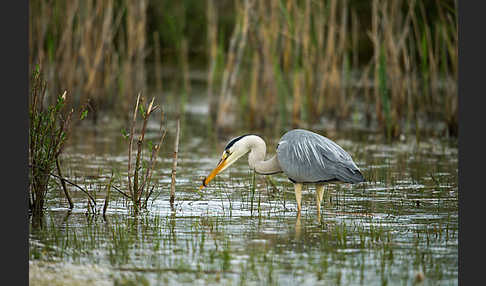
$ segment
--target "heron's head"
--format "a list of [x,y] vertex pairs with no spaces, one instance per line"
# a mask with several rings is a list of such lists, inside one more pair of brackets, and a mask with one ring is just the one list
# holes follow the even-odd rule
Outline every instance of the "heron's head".
[[245,144],[243,138],[248,135],[243,135],[229,141],[225,148],[223,152],[220,160],[216,167],[212,171],[204,180],[200,188],[201,189],[208,185],[208,184],[215,176],[223,171],[238,160],[240,158],[250,151],[247,144]]

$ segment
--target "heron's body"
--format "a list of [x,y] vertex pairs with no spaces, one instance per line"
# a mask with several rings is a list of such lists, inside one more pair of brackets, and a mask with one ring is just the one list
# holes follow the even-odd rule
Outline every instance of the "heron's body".
[[363,181],[363,176],[349,154],[333,141],[316,133],[301,129],[296,129],[288,132],[280,139],[276,151],[279,163],[282,170],[293,183],[320,183],[332,181],[340,181],[348,183],[355,183]]
[[256,135],[245,135],[232,139],[226,146],[220,163],[203,182],[201,188],[209,183],[213,178],[245,154],[249,153],[248,160],[250,168],[261,174],[268,175],[283,172],[295,185],[295,190],[298,212],[301,210],[301,196],[302,184],[316,183],[316,199],[318,214],[320,214],[320,204],[323,193],[323,182],[338,181],[349,183],[363,182],[364,178],[349,154],[333,141],[325,137],[310,131],[301,129],[294,129],[284,134],[277,145],[276,154],[269,159],[265,161],[266,145],[263,139]]

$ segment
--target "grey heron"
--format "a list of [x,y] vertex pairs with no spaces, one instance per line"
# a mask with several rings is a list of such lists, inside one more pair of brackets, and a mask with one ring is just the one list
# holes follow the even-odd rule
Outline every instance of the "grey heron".
[[258,174],[269,175],[283,172],[294,184],[298,215],[301,210],[301,194],[303,184],[316,184],[316,195],[317,213],[320,217],[320,205],[323,195],[324,183],[328,182],[337,181],[348,183],[364,182],[364,178],[360,170],[346,151],[333,141],[319,134],[303,129],[295,129],[287,132],[281,137],[276,148],[276,154],[269,159],[265,161],[266,149],[266,143],[261,137],[251,134],[243,135],[229,141],[216,168],[204,179],[200,189],[204,188],[217,174],[222,172],[244,155],[249,153],[248,159],[249,167]]

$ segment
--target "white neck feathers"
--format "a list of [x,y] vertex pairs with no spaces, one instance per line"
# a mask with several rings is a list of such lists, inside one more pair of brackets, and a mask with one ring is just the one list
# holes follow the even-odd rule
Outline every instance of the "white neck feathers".
[[264,141],[261,137],[254,135],[248,135],[241,139],[243,141],[241,142],[249,151],[248,162],[251,169],[254,169],[257,173],[262,174],[272,174],[276,173],[281,172],[281,170],[276,154],[269,160],[265,161],[266,149],[266,145]]

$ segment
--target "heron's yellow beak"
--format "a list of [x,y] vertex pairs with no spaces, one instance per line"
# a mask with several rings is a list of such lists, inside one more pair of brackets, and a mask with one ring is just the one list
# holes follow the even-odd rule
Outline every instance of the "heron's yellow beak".
[[228,166],[228,159],[229,157],[226,152],[223,156],[222,158],[216,167],[203,181],[203,182],[199,189],[201,190],[202,189],[208,185],[208,184],[214,177]]

